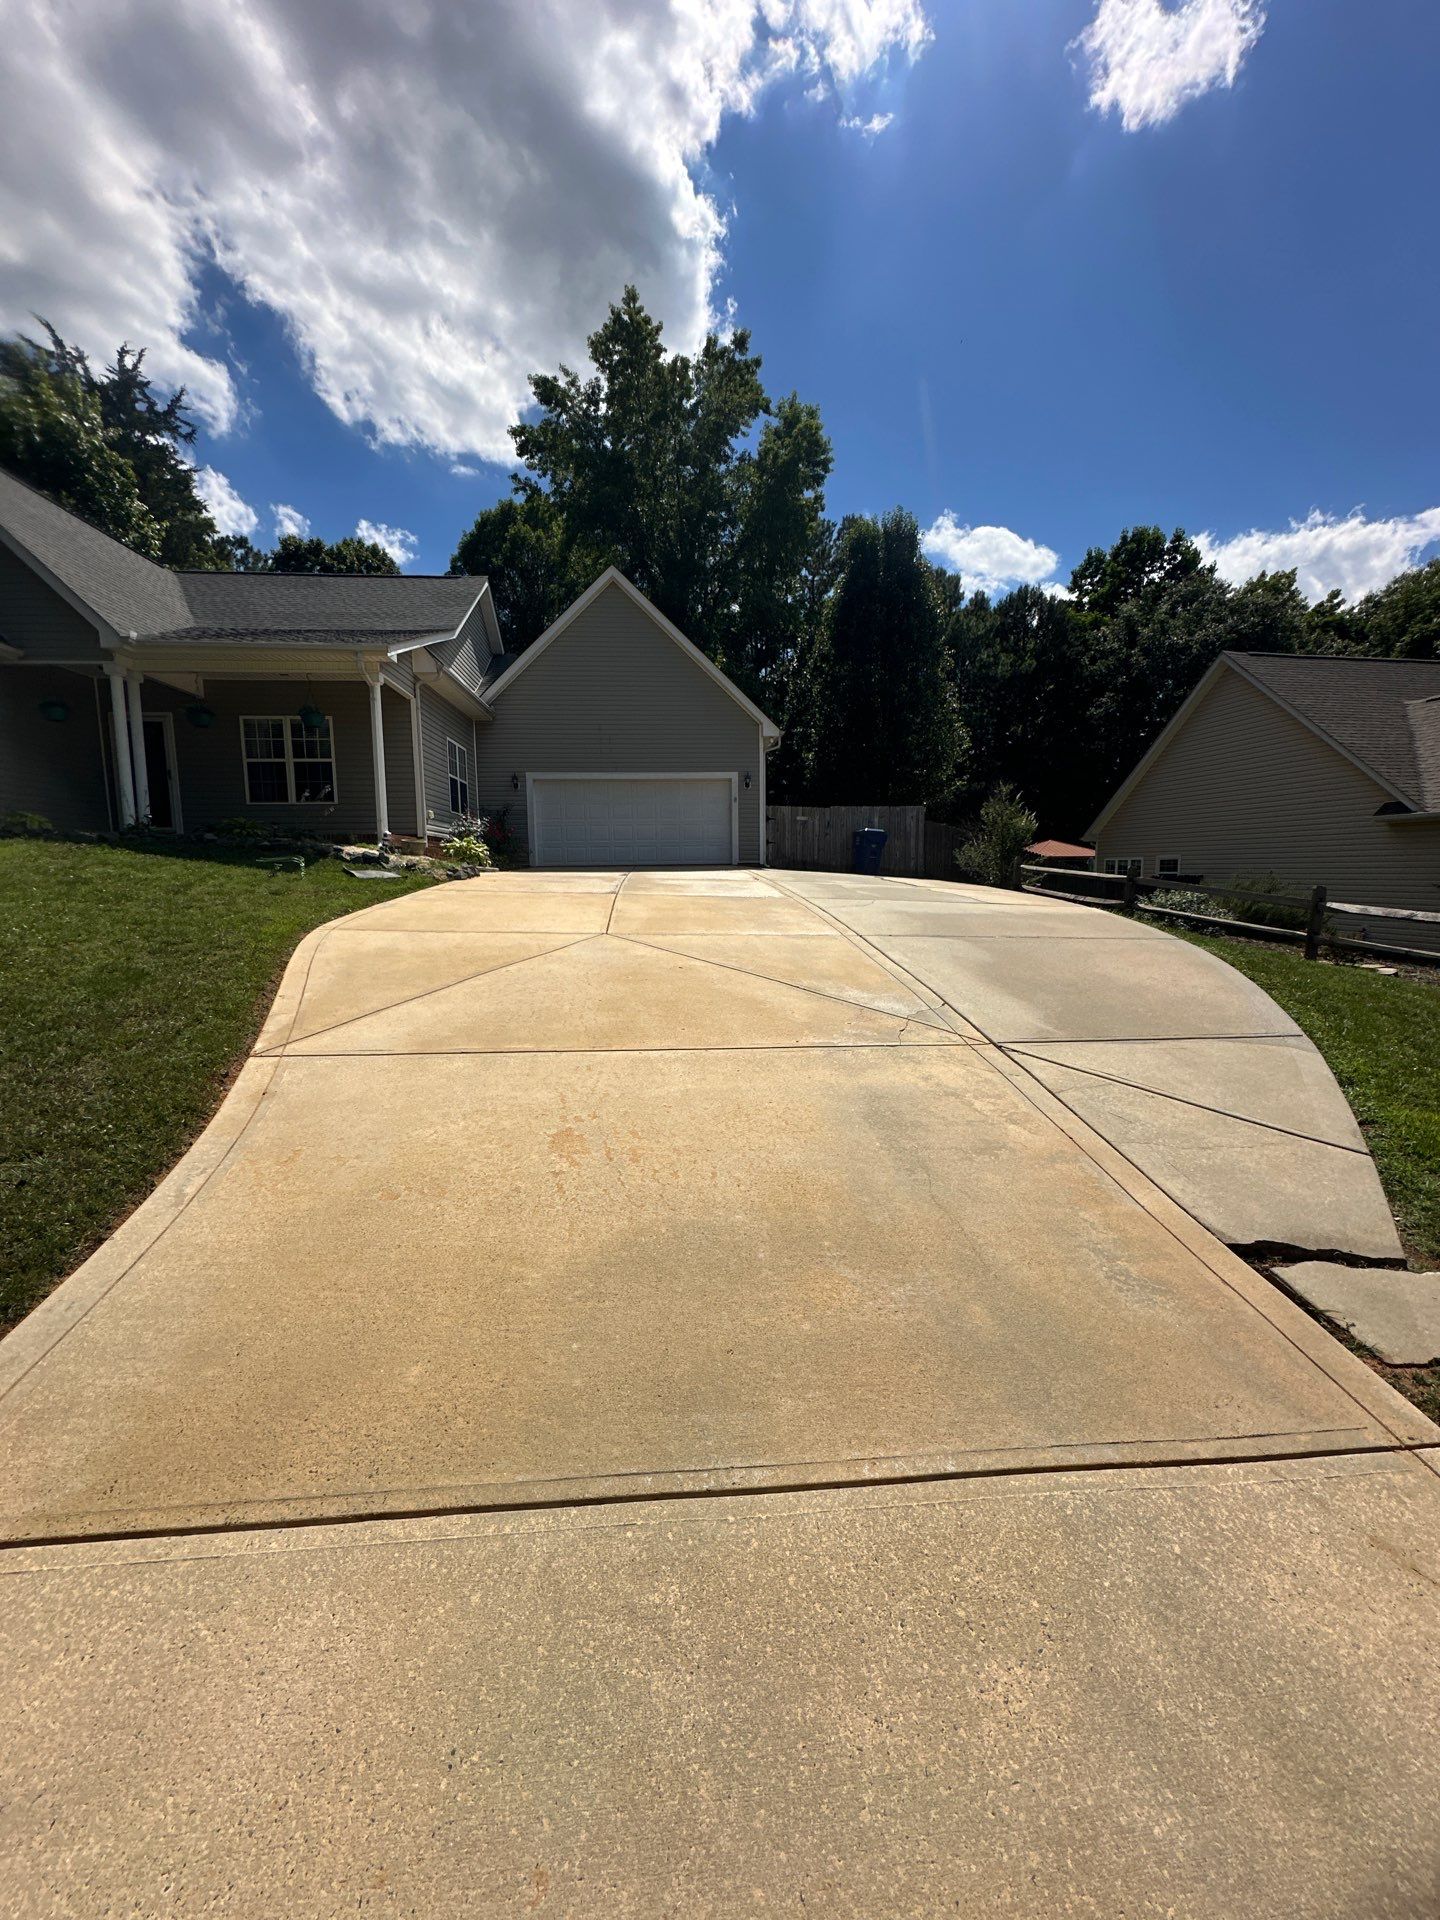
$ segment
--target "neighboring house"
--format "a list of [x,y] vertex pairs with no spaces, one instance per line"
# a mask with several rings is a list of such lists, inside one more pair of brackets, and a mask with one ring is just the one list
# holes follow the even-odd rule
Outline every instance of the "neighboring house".
[[1043,839],[1029,845],[1025,850],[1031,860],[1051,866],[1073,870],[1093,870],[1096,851],[1092,847],[1053,839]]
[[146,818],[158,830],[201,831],[238,818],[333,839],[449,833],[459,815],[498,814],[536,865],[763,864],[765,763],[780,730],[613,568],[520,656],[504,655],[488,584],[482,577],[346,576],[173,572],[135,554],[13,477],[0,471],[0,812],[33,811],[62,829],[105,830]]
[[[1221,655],[1092,825],[1100,870],[1225,884],[1238,874],[1275,873],[1301,887],[1323,884],[1334,901],[1440,912],[1440,661],[1355,659],[1234,652]],[[1376,922],[1367,929],[1373,936],[1418,945],[1413,927]]]

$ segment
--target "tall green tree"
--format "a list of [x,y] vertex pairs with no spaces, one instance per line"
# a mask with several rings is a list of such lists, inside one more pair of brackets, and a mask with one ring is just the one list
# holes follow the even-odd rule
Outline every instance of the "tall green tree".
[[353,535],[331,544],[316,536],[307,537],[291,534],[281,538],[276,547],[243,570],[293,574],[326,574],[398,575],[402,570],[387,549]]
[[673,621],[761,699],[778,705],[828,559],[829,535],[822,496],[832,457],[817,411],[794,396],[771,405],[747,331],[708,336],[695,355],[666,354],[660,327],[630,286],[587,343],[594,372],[586,379],[569,367],[531,377],[537,413],[511,430],[522,468],[511,477],[515,498],[483,512],[457,545],[454,566],[492,572],[508,645],[527,645],[576,591],[607,564],[615,564]]
[[912,804],[940,800],[954,788],[966,743],[944,632],[944,601],[936,573],[921,553],[919,529],[914,517],[898,507],[879,520],[858,516],[843,521],[839,534],[836,583],[828,601],[822,631],[804,666],[796,724],[808,798],[819,802]]
[[121,343],[112,362],[98,375],[85,355],[44,322],[45,341],[19,334],[0,342],[0,459],[12,470],[136,550],[176,568],[223,568],[230,564],[229,551],[198,494],[190,452],[196,433],[183,387],[167,395],[158,393],[145,370],[145,352]]
[[1440,557],[1397,576],[1384,587],[1365,597],[1354,611],[1364,634],[1366,651],[1382,658],[1440,659]]
[[159,558],[163,529],[143,500],[133,467],[111,443],[97,398],[75,373],[35,343],[22,336],[0,342],[0,464],[116,539],[149,558]]

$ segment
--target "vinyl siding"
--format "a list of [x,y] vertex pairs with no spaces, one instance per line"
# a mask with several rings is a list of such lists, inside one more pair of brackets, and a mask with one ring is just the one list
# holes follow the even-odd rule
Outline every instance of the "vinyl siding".
[[478,602],[460,630],[455,640],[443,647],[433,647],[429,650],[434,658],[449,669],[469,692],[477,695],[492,657],[481,606]]
[[[258,820],[281,830],[337,839],[372,839],[376,821],[368,687],[364,682],[206,681],[204,701],[218,716],[212,727],[196,729],[183,715],[195,698],[147,677],[143,687],[143,710],[173,712],[182,811],[186,832],[202,832],[236,816]],[[240,716],[294,715],[307,699],[332,718],[337,797],[334,805],[290,804],[251,805],[245,797]],[[392,828],[406,832],[408,820],[392,787],[391,760],[387,752],[387,786]],[[385,695],[387,721],[390,704],[405,711],[407,703],[392,693]],[[407,721],[404,758],[407,770],[411,759]],[[403,775],[413,796],[413,773]]]
[[105,657],[100,648],[96,626],[75,610],[69,603],[5,545],[0,544],[0,640],[21,649],[29,661],[99,661]]
[[[96,703],[97,677],[60,668],[0,665],[0,814],[19,810],[39,814],[63,831],[106,831],[111,822],[107,808],[104,748]],[[71,710],[64,722],[48,722],[38,712],[39,701],[53,698],[63,700]],[[101,680],[100,693],[108,715],[109,688]]]
[[453,821],[449,795],[447,740],[452,739],[467,749],[470,759],[472,813],[482,812],[476,794],[476,736],[478,729],[473,721],[423,683],[418,688],[421,718],[426,808],[432,828],[448,829]]
[[[1336,900],[1440,912],[1440,821],[1393,825],[1375,814],[1393,796],[1228,667],[1097,837],[1097,866],[1107,858],[1142,857],[1145,875],[1153,875],[1159,856],[1179,856],[1181,871],[1220,885],[1238,873],[1274,872],[1303,888],[1322,883]],[[1410,936],[1398,927],[1390,936],[1404,943]]]
[[[735,772],[740,778],[739,859],[746,866],[760,863],[760,742],[758,725],[617,586],[610,586],[495,701],[496,723],[480,730],[475,809],[488,815],[508,806],[511,830],[528,846],[524,775],[563,772]],[[520,792],[512,790],[511,774],[520,776]]]

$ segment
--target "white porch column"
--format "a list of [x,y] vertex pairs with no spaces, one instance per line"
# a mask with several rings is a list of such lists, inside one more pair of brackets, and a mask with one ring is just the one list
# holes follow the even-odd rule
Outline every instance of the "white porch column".
[[135,796],[132,774],[130,738],[127,723],[123,679],[120,669],[106,666],[106,674],[110,689],[113,745],[115,764],[119,819],[122,830],[133,825],[136,819]]
[[377,837],[384,839],[389,833],[388,810],[385,775],[383,729],[380,682],[378,678],[369,682],[372,746],[377,824]]
[[126,673],[126,685],[128,693],[130,738],[136,819],[147,822],[150,815],[150,801],[141,704],[141,690],[142,676],[138,673]]

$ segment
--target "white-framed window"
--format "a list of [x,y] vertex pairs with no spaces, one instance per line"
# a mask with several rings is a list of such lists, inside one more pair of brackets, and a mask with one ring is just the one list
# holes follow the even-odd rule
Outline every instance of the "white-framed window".
[[1103,871],[1107,874],[1141,876],[1143,872],[1143,860],[1139,857],[1122,856],[1104,859]]
[[1158,856],[1155,863],[1155,871],[1157,878],[1178,877],[1181,870],[1181,864],[1178,856]]
[[447,754],[450,806],[452,813],[456,815],[468,815],[470,811],[468,756],[466,748],[454,740],[447,737]]
[[307,728],[298,716],[242,716],[241,723],[246,800],[251,804],[331,804],[336,798],[332,718],[326,716],[314,730]]

